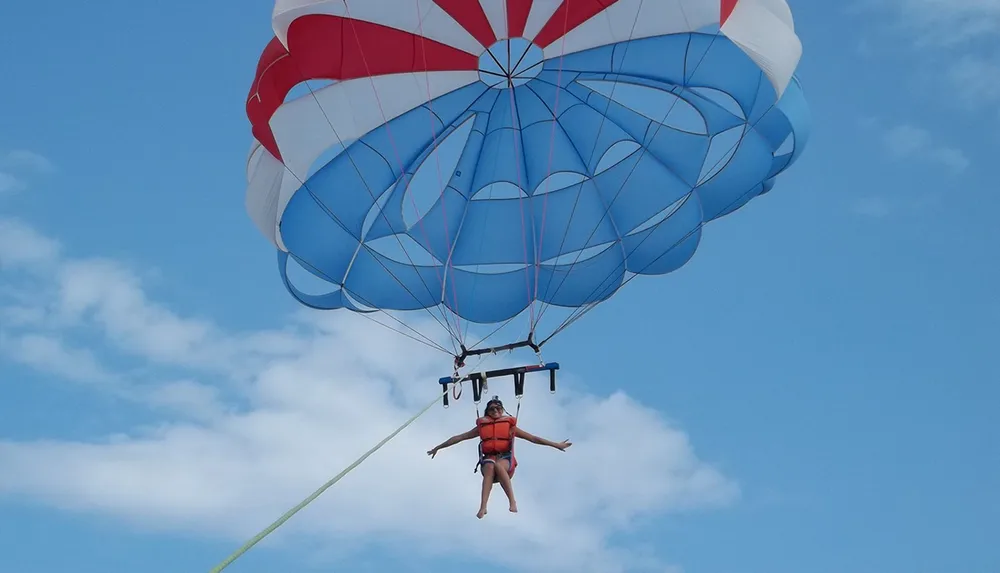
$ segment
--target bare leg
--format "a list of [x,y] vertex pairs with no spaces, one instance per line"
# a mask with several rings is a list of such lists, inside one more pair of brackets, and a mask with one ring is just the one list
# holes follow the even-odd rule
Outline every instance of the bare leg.
[[509,465],[509,461],[505,459],[497,461],[495,471],[498,480],[509,501],[509,511],[515,514],[518,510],[513,491],[512,483],[508,471]]
[[490,494],[492,489],[495,472],[494,463],[483,463],[481,467],[483,480],[482,487],[481,505],[477,514],[477,518],[482,519],[487,513],[487,506]]

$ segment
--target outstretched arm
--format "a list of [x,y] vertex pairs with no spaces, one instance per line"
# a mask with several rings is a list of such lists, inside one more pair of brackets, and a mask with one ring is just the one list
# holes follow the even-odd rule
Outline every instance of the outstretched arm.
[[466,432],[453,436],[426,452],[433,458],[439,450],[449,447],[478,436],[478,428],[474,428]]
[[547,446],[564,451],[573,444],[567,440],[558,443],[542,438],[533,435],[525,431],[518,427],[515,427],[515,436],[539,445]]

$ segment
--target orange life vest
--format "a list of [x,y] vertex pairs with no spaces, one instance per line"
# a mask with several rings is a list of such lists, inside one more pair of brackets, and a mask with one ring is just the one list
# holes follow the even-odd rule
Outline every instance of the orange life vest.
[[481,442],[480,447],[482,455],[504,454],[512,451],[516,421],[516,417],[504,416],[494,419],[488,416],[477,419],[477,425]]

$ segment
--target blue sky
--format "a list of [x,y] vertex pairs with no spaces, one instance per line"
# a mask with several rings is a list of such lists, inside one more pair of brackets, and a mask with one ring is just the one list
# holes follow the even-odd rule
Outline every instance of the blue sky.
[[[234,564],[230,571],[458,571],[483,562],[482,539],[503,539],[512,546],[508,565],[529,571],[586,561],[605,570],[705,573],[993,573],[999,569],[1000,455],[992,413],[1000,402],[994,349],[1000,339],[1000,311],[994,166],[1000,122],[1000,5],[969,0],[860,0],[851,3],[790,1],[805,53],[798,72],[813,111],[814,133],[806,152],[769,195],[708,228],[697,257],[682,271],[658,280],[638,280],[546,347],[546,358],[563,363],[564,392],[526,397],[523,422],[529,431],[578,444],[565,454],[525,447],[518,481],[523,513],[514,518],[497,505],[478,523],[472,449],[455,449],[428,461],[423,451],[472,423],[469,409],[435,410],[269,540]],[[110,0],[99,3],[9,3],[1,8],[4,88],[0,101],[0,463],[0,571],[26,573],[77,571],[205,571],[395,427],[431,397],[447,362],[362,321],[303,312],[285,292],[275,272],[273,252],[242,209],[249,135],[243,103],[259,52],[270,37],[270,2],[147,4]],[[656,320],[656,335],[640,335],[637,323]],[[654,443],[646,449],[622,444],[641,438]]]

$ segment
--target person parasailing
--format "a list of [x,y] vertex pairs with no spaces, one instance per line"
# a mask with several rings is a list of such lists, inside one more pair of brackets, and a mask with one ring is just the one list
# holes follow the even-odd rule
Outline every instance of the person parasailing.
[[509,511],[514,513],[518,511],[511,481],[517,466],[517,462],[514,452],[514,439],[520,438],[539,445],[547,446],[564,451],[573,444],[567,440],[558,443],[532,435],[517,426],[517,419],[507,413],[498,397],[494,396],[486,405],[485,415],[477,419],[475,427],[469,431],[450,437],[426,453],[433,459],[440,450],[477,437],[480,437],[478,468],[482,467],[483,476],[481,502],[476,518],[482,519],[487,513],[488,500],[494,483],[500,484],[509,501]]

